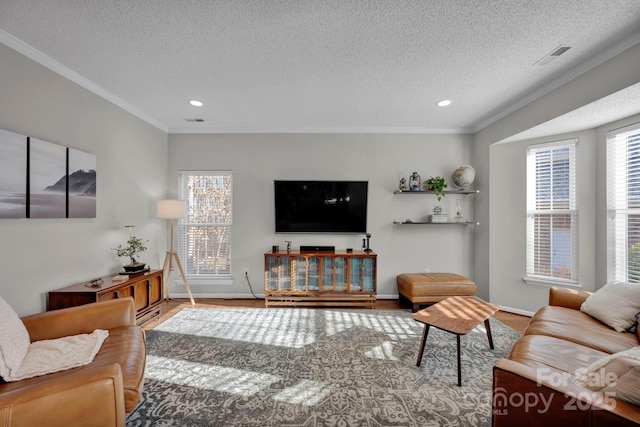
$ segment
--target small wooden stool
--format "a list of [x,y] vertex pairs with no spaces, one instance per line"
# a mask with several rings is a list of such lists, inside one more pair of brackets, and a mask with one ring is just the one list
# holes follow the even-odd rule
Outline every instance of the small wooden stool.
[[404,299],[408,300],[412,305],[412,310],[414,313],[418,311],[420,305],[432,304],[443,300],[448,297],[455,296],[475,296],[477,290],[476,285],[471,279],[463,276],[451,273],[404,273],[397,276],[397,283],[400,302]]

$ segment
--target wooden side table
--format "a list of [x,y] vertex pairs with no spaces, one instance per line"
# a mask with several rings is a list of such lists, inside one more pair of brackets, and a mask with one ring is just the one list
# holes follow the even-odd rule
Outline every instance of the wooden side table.
[[491,304],[480,300],[474,297],[462,297],[457,296],[448,298],[429,307],[419,311],[413,314],[414,320],[425,324],[416,365],[420,366],[430,326],[433,326],[437,328],[456,335],[457,347],[457,362],[458,386],[461,386],[461,359],[460,336],[468,333],[484,321],[490,348],[494,349],[490,328],[489,319],[499,308],[497,305]]

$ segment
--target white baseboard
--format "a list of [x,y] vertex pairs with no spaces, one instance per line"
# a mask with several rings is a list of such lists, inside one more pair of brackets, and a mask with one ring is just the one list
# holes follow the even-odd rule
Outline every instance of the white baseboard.
[[[252,294],[224,293],[193,293],[194,299],[202,298],[211,299],[256,299]],[[527,311],[505,306],[500,306],[501,311],[532,317],[534,312]],[[390,294],[384,295],[376,295],[376,299],[381,300],[389,300],[398,299],[398,295]],[[169,298],[184,299],[188,299],[188,293],[171,293]],[[264,294],[255,293],[259,299],[264,299]]]
[[380,295],[376,295],[376,299],[394,299],[396,300],[400,297],[396,294],[397,295],[382,295],[378,294]]
[[[239,294],[235,293],[231,294],[223,293],[193,293],[194,299],[202,298],[223,299],[254,299],[254,296],[251,294]],[[187,293],[174,293],[170,293],[170,298],[185,299],[189,298]],[[376,295],[376,299],[398,299],[398,295]],[[264,298],[264,294],[255,293],[257,297],[262,299]]]
[[[256,299],[252,294],[237,294],[215,293],[192,293],[195,300],[199,298],[214,299]],[[170,293],[170,298],[184,299],[188,299],[189,297],[187,293],[174,293]],[[261,299],[264,299],[264,294],[260,294],[256,293],[256,296]]]
[[527,311],[509,307],[501,306],[500,305],[500,310],[503,311],[520,315],[531,317],[536,313],[528,311]]

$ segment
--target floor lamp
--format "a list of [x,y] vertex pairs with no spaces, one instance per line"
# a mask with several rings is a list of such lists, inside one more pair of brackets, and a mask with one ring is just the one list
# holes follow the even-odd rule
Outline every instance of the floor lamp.
[[163,274],[166,275],[165,285],[166,291],[165,297],[167,302],[169,299],[169,295],[171,274],[174,268],[174,262],[177,266],[181,275],[192,305],[195,305],[194,299],[191,292],[187,279],[177,253],[174,249],[174,219],[183,218],[186,214],[186,205],[184,201],[178,200],[159,200],[157,204],[157,217],[165,219],[170,219],[170,250],[166,252],[166,255],[163,267]]

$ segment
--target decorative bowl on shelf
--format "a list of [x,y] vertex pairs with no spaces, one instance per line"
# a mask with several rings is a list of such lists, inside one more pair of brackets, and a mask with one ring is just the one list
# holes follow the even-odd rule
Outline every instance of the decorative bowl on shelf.
[[468,165],[463,165],[458,168],[452,173],[451,180],[454,187],[461,189],[465,188],[469,186],[474,182],[476,174],[474,168]]

